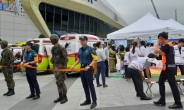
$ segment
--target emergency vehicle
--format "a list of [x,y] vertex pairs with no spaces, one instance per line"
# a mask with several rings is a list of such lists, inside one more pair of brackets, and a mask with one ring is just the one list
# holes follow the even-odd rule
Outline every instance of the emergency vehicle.
[[48,71],[47,70],[47,69],[51,69],[53,66],[48,62],[50,62],[49,58],[47,54],[46,47],[44,46],[48,45],[52,45],[52,44],[49,38],[36,38],[28,40],[31,41],[33,44],[32,48],[38,55],[38,61],[37,66],[38,72]]
[[[88,44],[86,44],[92,47],[93,47],[93,44],[98,42],[101,41],[103,43],[102,39],[96,36],[87,34],[72,34],[70,35],[64,35],[60,37],[59,44],[63,46],[64,48],[68,43],[68,47],[66,47],[66,49],[68,53],[68,61],[67,68],[71,68],[73,64],[77,61],[78,57],[78,53],[80,47],[81,48],[80,40],[79,40],[81,36],[85,36],[88,37]],[[79,64],[74,68],[80,68],[80,64]]]

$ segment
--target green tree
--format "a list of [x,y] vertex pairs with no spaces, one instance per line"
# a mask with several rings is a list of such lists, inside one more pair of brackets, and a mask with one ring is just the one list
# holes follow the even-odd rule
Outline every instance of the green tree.
[[40,33],[39,38],[47,38],[42,34],[41,35]]
[[1,39],[0,39],[1,42],[3,40]]

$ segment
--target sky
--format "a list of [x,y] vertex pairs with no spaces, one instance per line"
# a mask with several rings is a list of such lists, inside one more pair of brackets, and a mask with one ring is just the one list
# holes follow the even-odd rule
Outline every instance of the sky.
[[[128,24],[130,24],[136,21],[148,13],[150,13],[156,17],[156,15],[153,6],[151,2],[151,0],[107,0],[117,11],[125,20]],[[172,19],[170,18],[175,19],[175,9],[177,9],[177,21],[182,24],[184,25],[184,0],[153,0],[160,18],[160,19],[165,20]]]

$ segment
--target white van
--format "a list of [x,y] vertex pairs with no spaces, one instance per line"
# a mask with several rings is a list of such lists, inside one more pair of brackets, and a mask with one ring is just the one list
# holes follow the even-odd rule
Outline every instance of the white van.
[[[68,61],[67,68],[71,68],[71,66],[75,63],[78,58],[78,52],[80,47],[81,49],[81,46],[79,38],[82,36],[84,36],[88,37],[88,45],[92,47],[93,47],[93,44],[99,42],[99,41],[103,43],[103,41],[98,37],[93,35],[85,34],[72,34],[68,35],[64,35],[60,37],[59,44],[63,46],[64,48],[67,43],[69,44],[67,48],[66,49],[68,53]],[[80,68],[80,64],[76,66],[76,68]]]
[[52,44],[49,38],[36,38],[28,40],[31,41],[33,44],[32,48],[38,55],[38,62],[37,67],[39,72],[46,71],[48,70],[46,69],[50,69],[52,65],[49,65],[49,60],[46,49],[45,45],[52,45]]

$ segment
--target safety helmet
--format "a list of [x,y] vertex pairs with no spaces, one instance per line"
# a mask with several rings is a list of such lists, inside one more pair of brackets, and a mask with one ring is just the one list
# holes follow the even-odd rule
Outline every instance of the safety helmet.
[[50,37],[51,42],[53,40],[57,40],[58,41],[59,40],[59,36],[56,34],[52,34]]
[[8,42],[4,40],[2,40],[1,42],[0,40],[0,45],[3,45],[8,46]]

